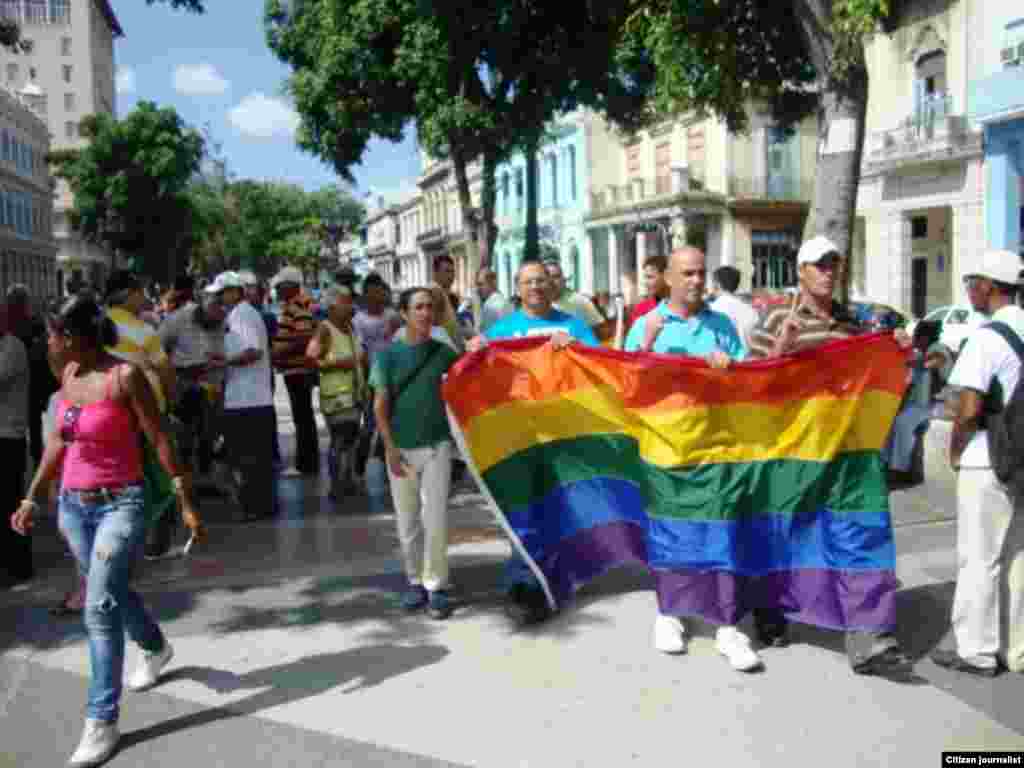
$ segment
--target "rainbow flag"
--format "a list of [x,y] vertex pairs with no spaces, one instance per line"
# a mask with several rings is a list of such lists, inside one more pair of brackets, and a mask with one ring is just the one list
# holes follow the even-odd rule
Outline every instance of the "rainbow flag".
[[497,342],[459,361],[443,387],[455,437],[498,517],[555,605],[564,602],[577,588],[609,568],[639,562],[654,572],[660,611],[732,625],[755,606],[778,606],[793,620],[836,629],[885,630],[894,628],[895,558],[886,479],[879,455],[899,407],[906,382],[905,354],[888,334],[837,342],[781,360],[751,362],[716,371],[697,359],[572,346],[556,352],[543,338]]

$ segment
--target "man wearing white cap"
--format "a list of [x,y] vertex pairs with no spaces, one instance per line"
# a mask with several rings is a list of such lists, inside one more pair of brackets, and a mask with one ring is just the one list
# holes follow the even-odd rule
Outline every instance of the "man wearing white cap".
[[274,414],[270,380],[269,346],[264,323],[258,312],[244,299],[244,287],[241,278],[234,271],[220,274],[206,292],[218,295],[228,311],[223,360],[210,363],[225,367],[224,413],[222,419],[222,429],[229,457],[240,477],[240,499],[245,519],[252,520],[273,515],[275,497],[272,450],[274,429]]
[[1001,659],[1011,671],[1024,672],[1024,509],[1019,490],[1000,483],[992,467],[984,414],[998,412],[1007,405],[1020,379],[1024,343],[1024,311],[1015,304],[1022,262],[1018,255],[1006,250],[985,252],[977,265],[971,267],[964,278],[974,309],[991,317],[992,322],[971,332],[951,374],[949,385],[961,389],[950,444],[950,462],[957,475],[957,549],[958,571],[951,621],[956,648],[935,650],[931,657],[936,664],[959,671],[989,677],[998,674]]
[[[773,307],[763,314],[750,335],[750,353],[752,358],[771,358],[815,347],[830,341],[848,338],[870,330],[862,326],[846,306],[834,299],[834,291],[842,270],[843,260],[836,245],[828,237],[818,236],[804,243],[798,252],[799,292],[788,306]],[[874,674],[901,677],[910,671],[910,663],[892,632],[851,631],[846,632],[846,652],[853,671],[859,674]],[[780,609],[762,607],[753,611],[758,639],[765,645],[779,647],[787,645],[788,623]],[[898,334],[901,345],[910,346],[906,334]]]

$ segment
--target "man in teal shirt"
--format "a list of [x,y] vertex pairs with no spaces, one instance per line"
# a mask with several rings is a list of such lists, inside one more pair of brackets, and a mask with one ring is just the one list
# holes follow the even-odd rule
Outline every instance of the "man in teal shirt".
[[[670,292],[668,297],[634,324],[625,343],[625,350],[704,357],[713,368],[725,369],[735,360],[744,360],[746,351],[731,320],[725,315],[711,309],[704,301],[707,276],[705,255],[696,248],[686,247],[672,253],[664,276]],[[716,633],[716,647],[735,669],[749,672],[761,667],[761,660],[750,644],[749,638],[734,626],[721,626]],[[666,653],[685,653],[687,646],[685,626],[678,617],[658,613],[654,628],[654,644],[657,649]]]

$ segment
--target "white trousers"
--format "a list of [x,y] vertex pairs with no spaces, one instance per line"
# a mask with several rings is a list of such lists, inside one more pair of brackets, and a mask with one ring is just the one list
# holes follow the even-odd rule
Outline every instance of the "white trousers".
[[952,615],[952,624],[959,654],[968,660],[981,656],[996,657],[1001,655],[1011,671],[1024,672],[1024,513],[1024,500],[1012,497],[991,470],[963,468],[958,473],[957,494],[958,498],[957,537],[958,573]]
[[401,451],[407,465],[405,477],[397,477],[389,471],[391,492],[396,514],[397,529],[407,576],[410,584],[421,584],[430,591],[447,588],[449,579],[448,558],[448,500],[450,488],[453,447],[450,441],[445,440],[433,446]]

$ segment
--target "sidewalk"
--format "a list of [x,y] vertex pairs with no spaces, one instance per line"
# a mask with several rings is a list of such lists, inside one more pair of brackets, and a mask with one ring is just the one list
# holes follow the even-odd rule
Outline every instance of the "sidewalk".
[[[735,672],[716,654],[710,629],[699,626],[687,656],[663,657],[650,646],[655,602],[646,574],[621,570],[597,580],[547,626],[515,632],[501,613],[498,590],[501,562],[510,550],[478,496],[466,485],[453,494],[453,573],[461,605],[446,623],[400,611],[396,597],[402,583],[392,517],[366,515],[355,504],[337,512],[322,494],[325,480],[282,480],[283,514],[279,520],[239,525],[221,502],[203,499],[212,539],[192,559],[147,564],[138,583],[177,651],[166,681],[152,692],[125,695],[121,722],[125,745],[110,766],[477,766],[495,768],[712,764],[738,766],[937,766],[944,748],[1024,749],[1024,717],[1019,676],[1005,675],[992,681],[960,677],[921,660],[916,685],[854,676],[847,667],[840,635],[797,626],[791,648],[764,651],[765,673],[746,676]],[[63,765],[80,732],[89,656],[78,620],[53,620],[45,611],[62,587],[71,563],[51,556],[42,580],[29,591],[0,595],[0,768]],[[915,655],[923,655],[941,639],[948,617],[955,563],[952,527],[912,490],[895,503],[902,640]]]

